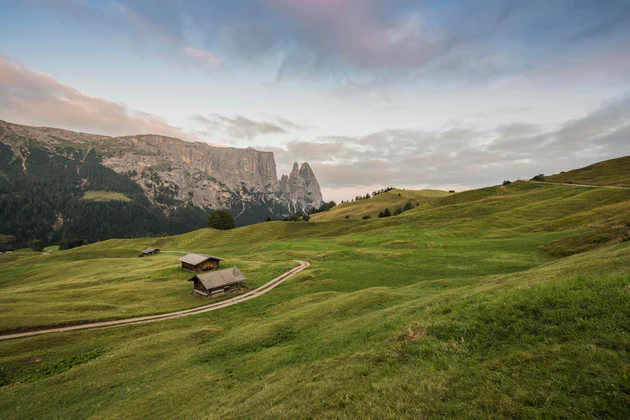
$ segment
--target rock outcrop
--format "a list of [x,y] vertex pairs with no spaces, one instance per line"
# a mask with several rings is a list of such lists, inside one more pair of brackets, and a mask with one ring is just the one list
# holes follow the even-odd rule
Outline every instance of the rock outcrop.
[[283,175],[280,181],[280,190],[284,196],[288,198],[288,202],[293,206],[292,211],[307,209],[320,206],[323,200],[319,184],[309,164],[305,161],[300,167],[296,161],[289,176]]
[[141,186],[148,198],[166,211],[176,203],[184,203],[203,208],[230,210],[241,224],[264,220],[267,215],[279,217],[297,211],[305,211],[312,207],[318,207],[323,200],[319,184],[308,163],[295,164],[289,176],[284,175],[278,180],[273,152],[264,152],[249,148],[244,149],[212,146],[199,142],[189,142],[159,135],[143,135],[119,137],[111,137],[81,133],[58,129],[23,126],[0,121],[0,141],[10,146],[15,154],[25,160],[33,146],[45,149],[51,153],[66,155],[77,153],[85,157],[91,149],[96,152],[103,166],[128,176]]

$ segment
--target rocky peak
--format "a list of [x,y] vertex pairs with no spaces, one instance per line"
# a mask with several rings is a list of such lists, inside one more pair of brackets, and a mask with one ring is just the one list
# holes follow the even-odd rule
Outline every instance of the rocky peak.
[[280,189],[283,194],[288,197],[290,202],[293,203],[292,211],[305,211],[313,207],[319,207],[323,200],[319,184],[309,164],[305,162],[300,166],[296,161],[289,176],[283,175],[280,181]]

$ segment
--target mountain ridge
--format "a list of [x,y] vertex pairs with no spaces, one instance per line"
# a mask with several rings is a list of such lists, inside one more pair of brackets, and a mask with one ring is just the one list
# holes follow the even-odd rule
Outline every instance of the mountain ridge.
[[[19,191],[28,190],[31,195],[55,195],[49,191],[42,191],[42,179],[57,180],[45,188],[56,190],[65,182],[64,200],[79,198],[87,190],[112,191],[134,195],[136,204],[158,208],[167,218],[176,213],[195,214],[193,224],[186,229],[201,227],[201,214],[211,210],[226,209],[232,213],[238,226],[261,222],[266,218],[279,219],[289,214],[319,206],[323,200],[319,184],[310,166],[305,162],[295,171],[278,179],[274,154],[250,148],[216,147],[200,142],[190,142],[172,137],[148,134],[112,137],[47,127],[30,127],[0,120],[0,171],[2,175],[0,182],[6,200],[14,199],[13,206],[25,205]],[[64,220],[63,212],[54,206],[62,200],[51,197],[50,205],[43,218],[47,220]],[[0,234],[13,235],[11,223],[7,222],[0,225]],[[181,227],[175,230],[165,229],[169,234],[187,230]],[[147,198],[148,204],[139,196],[140,192]],[[97,239],[108,239],[101,234]],[[44,177],[37,174],[46,173]]]

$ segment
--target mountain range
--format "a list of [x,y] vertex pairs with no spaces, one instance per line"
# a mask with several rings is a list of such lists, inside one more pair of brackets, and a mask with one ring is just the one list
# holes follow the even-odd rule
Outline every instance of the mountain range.
[[[323,200],[319,184],[308,163],[295,163],[290,174],[278,178],[273,153],[247,148],[214,147],[202,142],[189,142],[174,138],[156,135],[140,135],[113,137],[82,133],[53,128],[24,126],[0,121],[0,234],[13,236],[18,243],[40,238],[52,243],[71,236],[93,240],[163,233],[179,233],[204,226],[208,211],[226,208],[234,217],[238,226],[261,222],[267,218],[278,219],[289,214],[319,206]],[[99,201],[85,199],[99,196]]]

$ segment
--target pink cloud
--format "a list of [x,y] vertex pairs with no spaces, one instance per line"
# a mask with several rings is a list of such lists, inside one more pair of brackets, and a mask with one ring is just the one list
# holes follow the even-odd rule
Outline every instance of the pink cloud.
[[422,15],[418,14],[409,14],[395,18],[383,18],[386,2],[381,0],[267,0],[277,9],[291,18],[295,24],[307,33],[306,40],[315,44],[316,48],[323,48],[354,64],[371,67],[380,67],[384,65],[397,66],[409,66],[422,64],[432,59],[445,45],[445,36],[434,30],[429,30]]
[[16,123],[31,125],[52,125],[76,130],[95,131],[105,135],[156,134],[187,139],[187,135],[157,116],[128,109],[125,105],[94,97],[59,82],[47,74],[31,70],[24,65],[9,61],[0,57],[0,114],[4,118]]
[[204,63],[210,63],[219,66],[223,63],[213,54],[206,51],[201,50],[190,47],[184,47],[183,52],[186,56],[194,60]]

